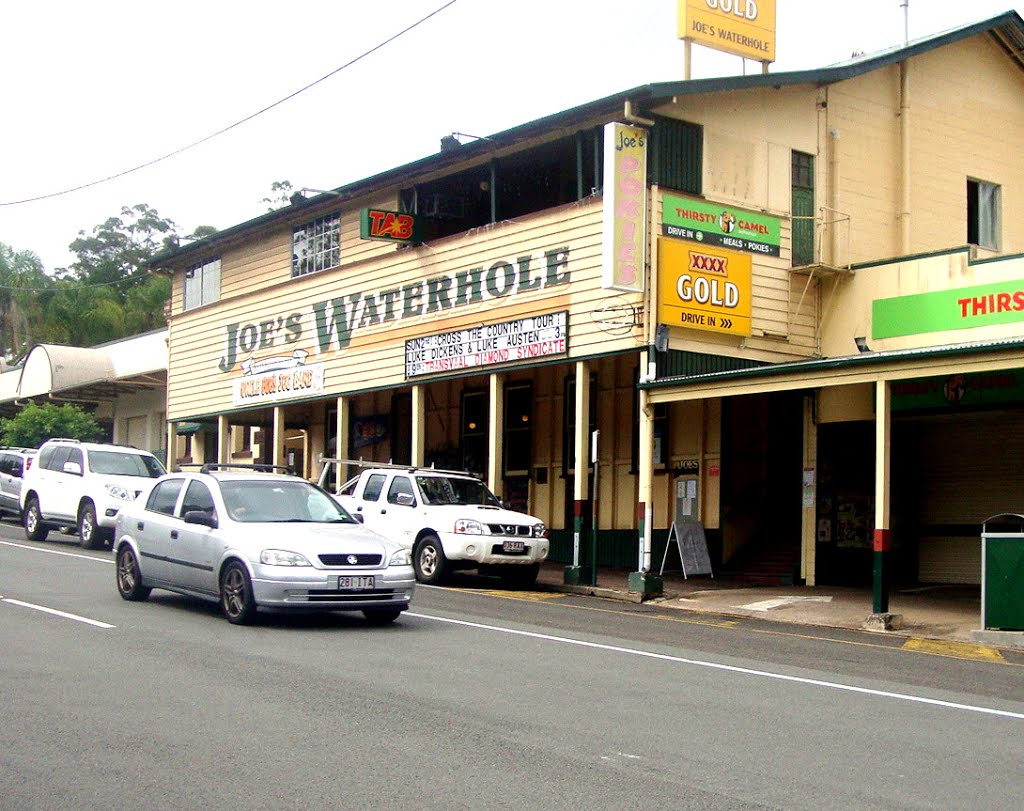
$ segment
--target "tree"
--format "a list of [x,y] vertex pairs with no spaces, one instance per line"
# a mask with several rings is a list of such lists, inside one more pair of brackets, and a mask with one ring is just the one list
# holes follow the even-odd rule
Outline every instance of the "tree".
[[90,285],[108,285],[123,302],[129,288],[143,283],[146,279],[143,269],[153,256],[161,250],[165,237],[176,235],[178,229],[173,221],[160,217],[156,210],[144,203],[129,207],[122,207],[120,216],[111,217],[93,229],[91,237],[81,230],[78,238],[70,243],[69,248],[78,257],[71,267],[62,271],[61,275]]
[[[59,280],[49,294],[44,307],[45,329],[45,341],[52,343],[85,347],[116,340],[130,334],[125,325],[125,306],[114,291],[104,286],[91,286],[67,280]],[[163,324],[162,309],[159,315]]]
[[124,329],[131,335],[163,328],[166,323],[164,308],[171,295],[171,281],[167,276],[153,275],[143,283],[129,290],[124,305]]
[[297,192],[294,190],[289,180],[283,181],[274,181],[271,185],[271,196],[264,198],[260,201],[268,206],[267,211],[270,212],[282,208],[291,204],[291,199]]
[[105,432],[92,416],[76,405],[70,404],[48,404],[39,405],[30,402],[14,417],[7,419],[0,419],[0,443],[21,447],[38,447],[46,440],[55,437],[64,437],[86,441],[100,440]]
[[17,251],[0,242],[0,355],[9,358],[22,354],[33,342],[33,317],[39,314],[38,299],[34,296],[37,291],[52,285],[52,281],[44,272],[41,260],[31,251]]

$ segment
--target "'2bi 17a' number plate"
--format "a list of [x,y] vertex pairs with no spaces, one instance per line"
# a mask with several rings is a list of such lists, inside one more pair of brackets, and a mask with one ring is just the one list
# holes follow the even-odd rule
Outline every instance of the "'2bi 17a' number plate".
[[338,591],[358,591],[371,590],[375,588],[375,576],[339,576],[338,581]]

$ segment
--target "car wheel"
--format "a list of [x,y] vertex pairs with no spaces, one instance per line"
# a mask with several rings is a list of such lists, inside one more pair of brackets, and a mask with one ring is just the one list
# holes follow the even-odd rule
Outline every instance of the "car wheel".
[[142,601],[148,599],[152,588],[142,585],[141,573],[137,559],[131,547],[126,544],[118,552],[116,560],[116,581],[118,590],[122,598],[129,601]]
[[233,560],[225,566],[220,579],[221,607],[226,618],[233,624],[248,624],[252,622],[256,613],[256,608],[251,581],[248,572],[242,563]]
[[447,575],[448,565],[440,540],[436,535],[426,535],[417,546],[414,556],[414,567],[417,580],[422,583],[434,585],[441,583]]
[[27,539],[34,541],[42,541],[46,539],[49,531],[43,523],[37,497],[31,497],[27,502],[24,514],[24,527]]
[[503,566],[500,575],[503,582],[511,586],[523,588],[533,586],[536,582],[539,573],[540,567],[539,563],[525,565],[509,565]]
[[400,616],[402,610],[397,608],[384,608],[382,609],[367,609],[363,611],[364,616],[368,623],[375,625],[383,625],[391,623]]
[[89,549],[100,549],[106,544],[106,535],[104,528],[98,527],[95,506],[91,501],[85,501],[80,509],[78,519],[78,527],[79,543],[82,548]]

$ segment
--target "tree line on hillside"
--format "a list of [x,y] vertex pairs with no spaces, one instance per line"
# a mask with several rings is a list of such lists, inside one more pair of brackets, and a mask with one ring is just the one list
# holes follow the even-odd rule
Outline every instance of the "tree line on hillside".
[[[68,245],[76,260],[68,267],[47,272],[38,256],[30,250],[17,251],[0,241],[0,354],[8,362],[19,360],[34,344],[47,343],[84,347],[93,346],[166,326],[165,309],[172,287],[168,277],[147,272],[147,265],[154,256],[178,244],[179,240],[204,238],[217,232],[212,226],[200,226],[184,237],[176,224],[145,203],[122,207],[120,213],[95,226],[89,234],[83,231]],[[272,183],[271,196],[262,200],[270,211],[288,204],[293,192],[288,180]]]

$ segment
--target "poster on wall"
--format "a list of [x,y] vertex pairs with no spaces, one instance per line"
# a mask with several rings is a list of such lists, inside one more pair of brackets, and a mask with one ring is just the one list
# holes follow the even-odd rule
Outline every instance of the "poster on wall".
[[353,449],[357,449],[380,443],[387,438],[388,415],[372,415],[370,416],[353,418],[351,426],[351,435],[350,444]]

